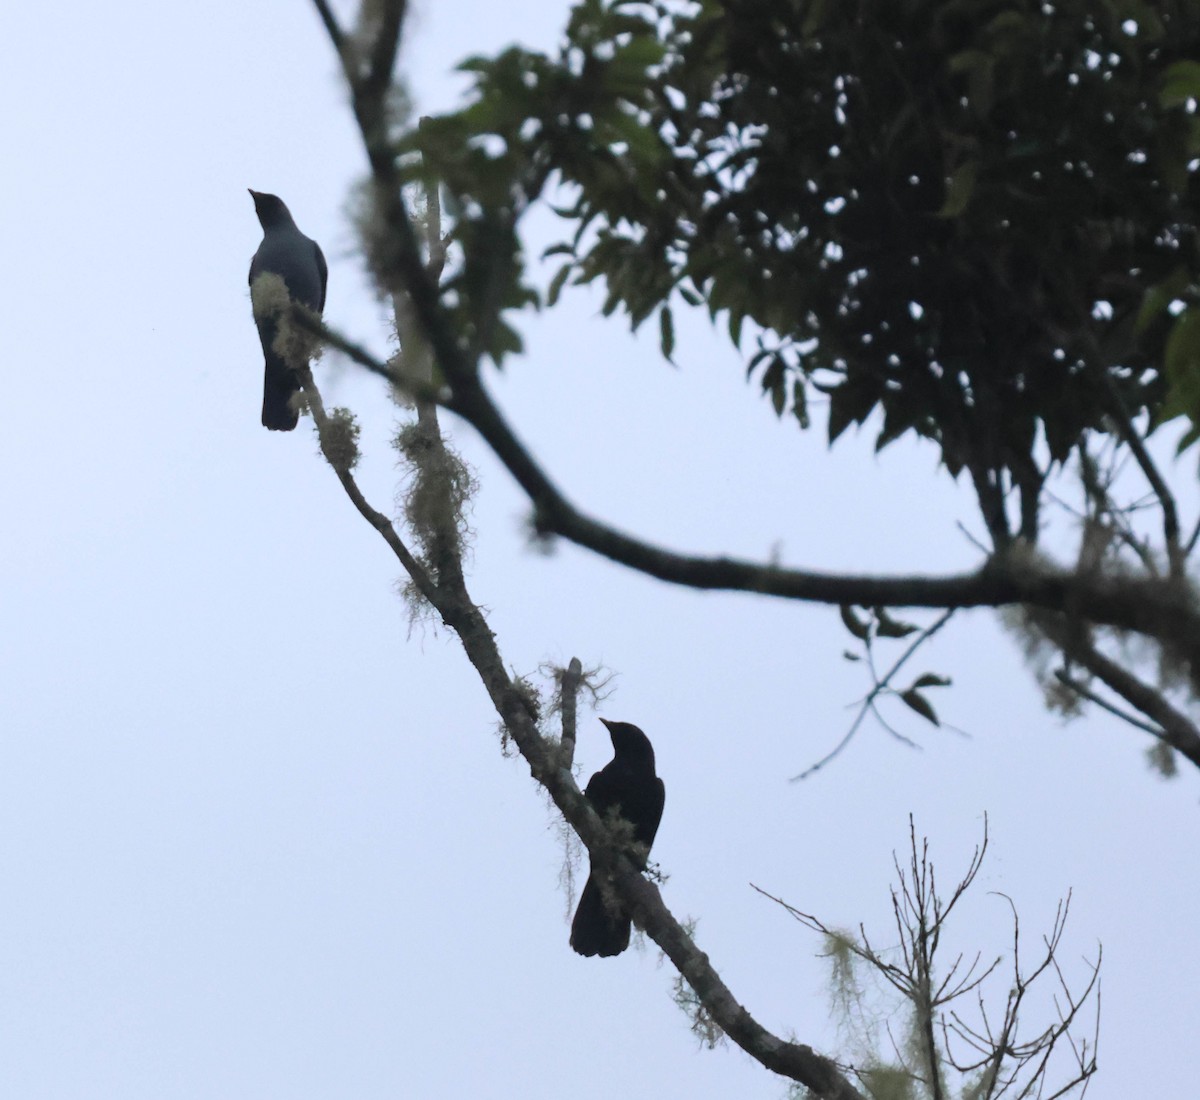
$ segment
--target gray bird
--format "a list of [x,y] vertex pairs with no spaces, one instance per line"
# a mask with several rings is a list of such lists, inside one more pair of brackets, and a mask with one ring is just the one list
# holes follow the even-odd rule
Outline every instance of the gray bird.
[[[275,274],[283,280],[291,299],[305,305],[319,314],[324,310],[327,278],[327,264],[319,245],[299,230],[284,202],[275,195],[250,190],[264,237],[250,264],[249,281],[251,288],[261,274]],[[295,373],[273,347],[278,329],[274,316],[259,315],[256,311],[255,319],[265,357],[265,368],[262,424],[270,430],[291,431],[298,424],[298,413],[290,400],[300,387]]]

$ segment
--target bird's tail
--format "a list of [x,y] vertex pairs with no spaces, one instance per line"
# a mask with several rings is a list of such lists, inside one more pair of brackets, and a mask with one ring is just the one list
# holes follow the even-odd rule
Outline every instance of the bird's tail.
[[625,914],[611,912],[605,904],[600,887],[590,875],[582,892],[572,924],[570,945],[578,953],[585,956],[611,957],[621,953],[629,946],[631,931],[631,921]]
[[265,358],[265,369],[262,414],[262,425],[270,430],[290,431],[296,428],[300,416],[290,399],[300,388],[294,371],[290,370],[282,358],[272,351],[267,351]]

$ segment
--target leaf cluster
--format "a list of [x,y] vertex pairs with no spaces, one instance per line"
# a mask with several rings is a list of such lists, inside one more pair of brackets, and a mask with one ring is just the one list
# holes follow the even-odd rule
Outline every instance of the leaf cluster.
[[1200,276],[1198,237],[1200,3],[1195,0],[1045,0],[695,0],[579,0],[556,55],[516,49],[465,63],[475,87],[462,111],[426,122],[406,140],[409,172],[435,174],[454,196],[464,266],[450,290],[468,304],[463,323],[474,329],[530,297],[515,228],[535,200],[554,201],[568,233],[551,251],[564,259],[546,295],[551,304],[568,283],[603,283],[606,313],[622,310],[635,328],[657,311],[662,353],[674,352],[673,307],[698,304],[723,320],[735,345],[752,338],[746,361],[780,415],[789,408],[805,426],[814,394],[827,396],[829,439],[881,412],[877,448],[911,431],[936,443],[949,470],[1038,489],[1048,459],[1061,463],[1088,430],[1108,430],[1114,406],[1127,417],[1200,414],[1200,325],[1193,305]]

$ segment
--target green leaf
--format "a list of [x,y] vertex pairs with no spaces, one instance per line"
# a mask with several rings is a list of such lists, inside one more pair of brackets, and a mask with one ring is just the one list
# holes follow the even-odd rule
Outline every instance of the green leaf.
[[1180,440],[1176,448],[1176,455],[1181,454],[1190,447],[1200,440],[1200,425],[1193,425],[1184,435]]
[[762,378],[762,389],[770,395],[773,407],[778,417],[782,415],[786,401],[786,385],[785,372],[786,364],[779,355],[775,355]]
[[948,65],[949,72],[967,78],[968,100],[973,111],[981,118],[986,117],[991,111],[995,97],[995,77],[996,59],[989,52],[976,48],[970,48],[950,57]]
[[548,306],[554,306],[557,302],[568,277],[573,269],[573,264],[568,263],[563,265],[554,276],[547,291],[547,302]]
[[813,0],[809,5],[802,27],[802,33],[806,38],[810,37],[822,27],[826,18],[828,5],[827,0]]
[[494,60],[480,55],[471,55],[456,66],[457,71],[462,72],[490,73],[495,65]]
[[830,408],[828,428],[829,441],[831,445],[851,422],[862,424],[874,407],[878,398],[878,388],[873,379],[860,377],[844,381],[830,390]]
[[1183,450],[1195,441],[1194,430],[1200,426],[1200,307],[1193,307],[1179,316],[1166,342],[1164,364],[1168,380],[1167,394],[1156,419],[1160,424],[1181,415],[1191,418],[1194,428],[1179,445],[1179,450]]
[[497,366],[501,366],[506,355],[513,354],[520,354],[523,350],[523,343],[518,333],[506,322],[502,320],[497,320],[492,328],[486,350],[487,354]]
[[1180,314],[1166,343],[1164,358],[1164,364],[1173,388],[1183,388],[1193,392],[1200,392],[1200,308],[1194,307]]
[[1174,269],[1166,279],[1146,291],[1135,325],[1135,331],[1141,333],[1168,308],[1171,302],[1178,300],[1188,287],[1192,279],[1186,267],[1181,264]]
[[1163,83],[1159,96],[1159,102],[1164,107],[1172,107],[1184,104],[1191,100],[1200,100],[1200,62],[1192,60],[1177,61],[1168,67],[1164,75]]
[[913,427],[914,411],[901,393],[885,402],[884,425],[875,442],[875,449],[877,453],[889,444],[899,438]]
[[934,709],[924,696],[914,689],[910,689],[900,694],[900,698],[913,710],[935,726],[941,725]]
[[728,320],[728,330],[730,338],[735,347],[740,347],[741,332],[745,316],[744,310],[739,307],[735,307],[730,309]]
[[890,638],[903,638],[919,629],[916,625],[899,621],[892,618],[885,609],[876,607],[874,611],[878,623],[877,632],[879,636]]
[[751,358],[748,362],[746,372],[747,381],[751,377],[755,369],[765,360],[773,354],[771,350],[767,348],[760,348]]
[[980,167],[979,161],[971,160],[965,162],[954,171],[947,184],[944,203],[937,213],[939,217],[950,219],[958,218],[963,214],[970,202],[975,189]]
[[660,346],[663,357],[669,362],[673,362],[672,356],[675,344],[675,339],[672,310],[664,304],[659,311],[660,331]]
[[[640,70],[645,70],[661,63],[665,55],[665,45],[649,34],[643,33],[632,39],[627,45],[619,50],[614,58],[614,63],[626,62]],[[640,29],[646,30],[644,22]]]
[[[805,393],[830,394],[829,439],[866,420],[877,447],[914,434],[933,441],[952,477],[977,461],[1019,471],[1043,449],[1055,464],[1069,457],[1084,433],[1109,433],[1107,398],[1086,380],[1082,357],[1119,365],[1131,417],[1181,416],[1180,433],[1200,426],[1200,384],[1193,323],[1173,316],[1179,302],[1196,303],[1194,160],[1200,156],[1200,113],[1180,106],[1200,97],[1198,0],[1172,5],[1143,0],[1041,5],[971,0],[902,4],[864,24],[861,6],[821,0],[735,5],[715,1],[573,0],[567,38],[548,55],[513,49],[467,62],[468,105],[398,144],[404,180],[442,182],[471,280],[461,284],[463,332],[488,332],[526,272],[532,218],[556,197],[568,247],[543,279],[557,301],[575,283],[597,285],[604,311],[648,326],[657,311],[663,352],[674,353],[664,306],[707,307],[720,333],[747,340],[746,360],[776,409],[807,423]],[[494,214],[519,229],[523,251],[460,226]],[[1112,307],[1111,320],[1090,317],[1099,296]],[[979,420],[996,424],[986,438],[961,426]],[[560,279],[557,264],[574,260],[573,274]]]
[[844,625],[855,638],[865,641],[869,638],[870,628],[869,623],[859,618],[855,612],[852,605],[844,604],[838,609]]
[[807,395],[804,377],[794,380],[792,394],[792,403],[793,413],[797,419],[802,430],[807,430],[810,426],[810,420],[807,407]]
[[917,690],[922,688],[951,686],[952,681],[948,678],[931,673],[926,673],[919,677],[911,686],[910,690]]

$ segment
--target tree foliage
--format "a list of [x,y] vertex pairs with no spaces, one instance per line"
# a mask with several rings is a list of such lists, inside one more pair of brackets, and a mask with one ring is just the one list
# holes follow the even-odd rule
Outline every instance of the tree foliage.
[[1128,419],[1196,412],[1200,322],[1179,305],[1193,302],[1200,269],[1196,235],[1200,3],[975,0],[833,3],[822,0],[702,0],[692,3],[585,0],[574,7],[561,49],[554,56],[513,48],[490,60],[470,59],[475,93],[462,111],[427,122],[409,143],[457,198],[465,257],[458,289],[474,297],[481,272],[510,260],[495,251],[531,202],[552,199],[568,230],[549,301],[569,282],[603,282],[606,312],[623,309],[635,327],[658,311],[663,354],[673,352],[673,308],[703,304],[747,353],[747,365],[780,413],[789,408],[807,425],[813,394],[827,394],[829,439],[880,410],[877,448],[911,431],[936,443],[950,472],[968,469],[985,501],[992,537],[1003,539],[1002,497],[1013,489],[1021,496],[1021,534],[1036,537],[1038,492],[1050,466],[1063,462],[1088,431],[1110,431],[1114,411]]
[[[1200,0],[907,0],[834,4],[823,0],[578,0],[553,54],[515,48],[463,63],[474,84],[462,110],[423,121],[386,150],[390,179],[447,189],[455,255],[424,314],[453,367],[448,405],[474,423],[531,497],[538,531],[560,534],[633,567],[678,583],[766,592],[861,608],[1007,606],[1030,651],[1048,644],[1059,663],[1038,672],[1051,705],[1071,715],[1088,702],[1112,711],[1200,765],[1200,729],[1185,711],[1200,696],[1199,595],[1186,567],[1200,530],[1189,532],[1146,438],[1176,416],[1191,420],[1180,447],[1200,439]],[[484,354],[499,363],[521,346],[510,310],[592,282],[604,289],[604,314],[624,313],[635,328],[656,315],[662,355],[674,355],[676,311],[695,306],[721,323],[774,408],[808,428],[819,406],[830,442],[870,420],[877,450],[905,435],[933,443],[950,475],[970,477],[989,544],[979,574],[924,586],[666,553],[592,520],[560,495],[489,402],[476,368]],[[558,268],[542,289],[523,250],[521,220],[535,204],[555,210],[563,236],[546,251]],[[1040,548],[1051,500],[1078,529],[1074,561],[1059,567]],[[899,697],[927,720],[937,717],[920,690]],[[1132,631],[1155,643],[1139,656],[1126,645]]]

